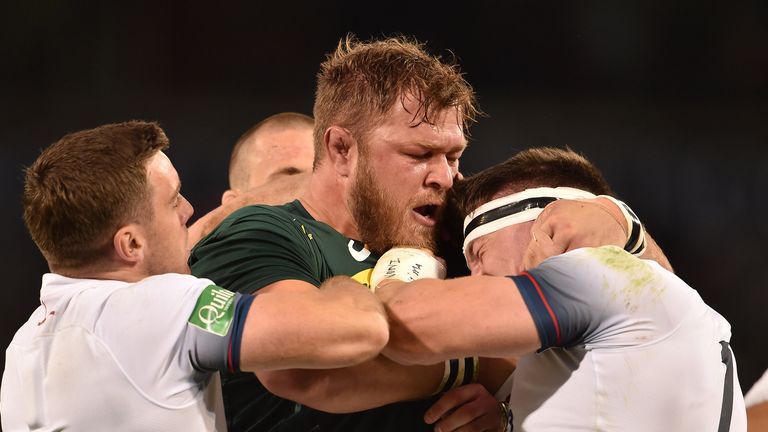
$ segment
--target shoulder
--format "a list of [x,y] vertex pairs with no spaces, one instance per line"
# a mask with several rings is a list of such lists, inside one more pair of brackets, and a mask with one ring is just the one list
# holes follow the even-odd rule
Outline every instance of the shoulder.
[[[220,292],[219,296],[228,300],[235,294],[215,285],[211,280],[184,274],[163,274],[150,277],[113,291],[104,303],[95,324],[95,331],[109,345],[128,343],[145,347],[152,345],[166,347],[173,345],[184,333],[184,329],[194,310],[202,304],[208,302]],[[126,323],[130,323],[130,329],[126,328]]]
[[250,235],[251,231],[262,231],[277,232],[289,230],[294,231],[297,224],[296,222],[303,217],[292,210],[289,204],[280,206],[260,205],[254,205],[241,208],[231,214],[217,227],[212,232],[212,233],[199,244],[203,244],[219,241],[224,238],[233,237],[237,237],[242,234]]
[[541,264],[531,271],[543,276],[558,278],[566,278],[570,280],[579,279],[589,280],[597,277],[604,278],[608,276],[622,278],[650,280],[665,271],[651,261],[643,260],[630,254],[619,247],[613,246],[603,246],[595,248],[580,248],[544,260]]
[[175,296],[183,292],[198,292],[210,285],[214,285],[214,282],[205,278],[200,278],[189,274],[167,273],[166,274],[154,275],[146,278],[133,285],[133,289],[144,291],[144,290],[154,292],[158,290],[162,292],[162,295]]
[[186,274],[169,273],[149,277],[111,292],[105,302],[105,308],[110,314],[104,316],[122,317],[131,316],[148,316],[158,321],[158,317],[170,317],[189,313],[203,290],[207,287],[215,284],[210,280]]
[[237,210],[225,219],[217,229],[221,229],[225,230],[243,223],[260,223],[272,221],[277,222],[291,222],[296,216],[292,214],[289,207],[285,206],[257,205],[251,205]]
[[673,332],[687,316],[697,316],[706,306],[696,292],[683,281],[653,261],[640,259],[615,246],[604,246],[596,248],[583,248],[550,258],[529,271],[546,295],[562,326],[572,325],[573,331],[563,331],[573,336],[571,340],[577,343],[587,343],[593,346],[636,346],[640,340],[650,343]]

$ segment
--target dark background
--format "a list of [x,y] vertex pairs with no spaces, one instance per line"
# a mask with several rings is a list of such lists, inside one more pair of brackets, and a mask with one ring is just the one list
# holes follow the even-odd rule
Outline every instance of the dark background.
[[232,144],[244,130],[267,115],[283,111],[311,113],[315,73],[324,57],[348,31],[364,38],[405,32],[427,43],[432,52],[457,55],[488,116],[473,127],[471,144],[462,161],[463,172],[470,174],[532,145],[569,146],[594,160],[622,198],[633,207],[665,251],[679,274],[732,323],[741,384],[745,392],[768,365],[764,343],[766,286],[768,149],[768,2],[660,1],[478,1],[457,6],[340,1],[333,3],[255,2],[194,5],[187,2],[98,2],[49,0],[4,2],[0,6],[0,88],[1,210],[0,259],[4,273],[0,322],[0,344],[4,347],[37,304],[40,276],[47,267],[23,227],[20,202],[24,166],[31,164],[41,149],[68,132],[133,118],[159,120],[173,142],[169,153],[185,183],[183,191],[201,215],[215,206],[226,185],[227,162]]

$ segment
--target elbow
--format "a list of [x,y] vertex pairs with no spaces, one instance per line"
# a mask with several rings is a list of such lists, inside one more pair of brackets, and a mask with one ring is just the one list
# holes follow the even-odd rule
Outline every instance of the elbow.
[[402,349],[402,347],[390,344],[382,351],[382,355],[397,363],[407,366],[420,364],[418,363],[419,357],[411,354],[413,353]]
[[348,333],[348,337],[333,349],[325,351],[333,356],[334,352],[338,357],[334,360],[329,359],[330,363],[335,363],[335,367],[344,367],[353,366],[370,360],[378,356],[387,344],[389,340],[389,327],[386,318],[380,314],[376,314],[376,316],[369,316],[361,317],[355,324],[356,329]]
[[382,352],[383,355],[395,362],[406,366],[417,365],[431,365],[437,363],[446,359],[446,357],[442,357],[428,351],[423,346],[419,347],[412,344],[399,344],[390,342]]
[[414,307],[412,302],[395,302],[387,303],[387,311],[389,318],[389,342],[382,352],[383,355],[402,365],[429,365],[437,363],[449,357],[441,355],[442,351],[438,345],[445,339],[424,330],[419,324],[422,320],[422,312],[419,307]]
[[337,414],[356,412],[369,407],[358,407],[356,403],[350,402],[349,392],[339,385],[338,373],[345,369],[316,370],[294,369],[290,370],[260,372],[256,373],[259,380],[269,392],[281,398],[293,401],[320,411]]
[[449,357],[440,355],[442,354],[431,345],[420,339],[412,332],[393,321],[390,325],[390,335],[389,342],[386,347],[381,351],[383,355],[400,364],[405,365],[429,365],[437,363]]
[[358,364],[371,359],[379,355],[389,341],[389,325],[386,316],[382,314],[375,314],[375,316],[369,318],[366,322],[365,328],[362,329],[363,336],[360,340],[362,345],[354,364]]

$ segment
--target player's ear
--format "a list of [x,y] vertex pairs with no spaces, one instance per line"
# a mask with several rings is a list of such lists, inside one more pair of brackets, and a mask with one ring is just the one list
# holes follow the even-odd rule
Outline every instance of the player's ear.
[[222,194],[221,202],[222,204],[223,205],[237,197],[239,194],[237,190],[229,189]]
[[357,159],[357,142],[348,129],[338,126],[331,126],[325,131],[324,138],[325,149],[329,159],[336,172],[343,177],[349,177],[354,169],[354,165]]
[[142,262],[146,251],[146,237],[142,228],[138,225],[133,223],[124,226],[118,229],[113,238],[113,246],[116,254],[119,259],[128,263],[135,264]]
[[484,275],[483,274],[481,262],[477,257],[472,254],[467,252],[465,254],[467,266],[470,271],[472,276]]

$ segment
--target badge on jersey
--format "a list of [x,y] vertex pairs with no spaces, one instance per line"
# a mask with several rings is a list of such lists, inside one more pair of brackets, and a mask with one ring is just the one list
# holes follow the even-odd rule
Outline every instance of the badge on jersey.
[[235,293],[215,285],[210,285],[202,291],[192,312],[188,320],[189,323],[205,331],[221,336],[226,335],[232,322],[234,314],[234,308]]

